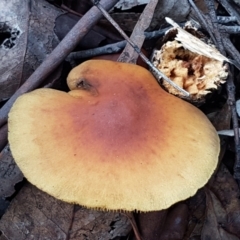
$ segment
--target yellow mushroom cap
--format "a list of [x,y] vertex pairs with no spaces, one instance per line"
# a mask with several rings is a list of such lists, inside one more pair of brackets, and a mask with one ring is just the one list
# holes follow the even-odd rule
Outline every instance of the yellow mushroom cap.
[[17,99],[9,114],[9,140],[12,153],[18,165],[27,179],[39,188],[57,198],[67,202],[76,203],[92,208],[149,211],[165,209],[175,203],[191,196],[208,181],[217,165],[219,152],[219,138],[213,126],[202,112],[190,104],[167,93],[161,89],[152,75],[144,68],[131,64],[114,62],[105,60],[89,60],[78,66],[71,71],[68,78],[68,83],[71,90],[69,93],[48,89],[41,89],[25,94]]

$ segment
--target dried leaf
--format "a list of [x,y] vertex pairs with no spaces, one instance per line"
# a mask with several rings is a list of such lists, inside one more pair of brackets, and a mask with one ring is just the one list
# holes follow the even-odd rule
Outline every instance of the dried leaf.
[[182,240],[184,236],[187,227],[188,219],[188,208],[186,204],[182,202],[180,202],[171,207],[171,208],[168,213],[165,224],[164,225],[163,231],[161,235],[161,240]]
[[11,196],[15,191],[14,187],[16,183],[17,183],[23,180],[23,175],[18,167],[15,162],[12,156],[8,144],[2,151],[0,154],[0,198],[3,198]]
[[20,240],[31,239],[56,239],[63,240],[67,239],[71,240],[92,239],[90,240],[105,239],[113,239],[117,236],[126,236],[130,230],[130,225],[126,218],[119,213],[105,212],[90,210],[77,206],[63,202],[52,197],[30,184],[26,184],[14,199],[7,211],[0,221],[0,230],[7,239],[16,239]]
[[231,111],[228,103],[226,103],[220,110],[210,117],[210,119],[212,123],[216,129],[216,130],[220,131],[225,129],[229,129],[230,128],[231,118]]
[[10,207],[2,218],[0,222],[0,229],[3,233],[8,239],[16,239],[20,240],[27,239],[54,239],[65,240],[70,227],[73,209],[73,205],[64,203],[51,197],[29,184],[22,188],[18,195],[15,197],[10,206]]
[[190,214],[188,226],[187,230],[184,237],[184,240],[195,239],[200,239],[201,234],[203,225],[205,220],[205,216],[206,202],[205,191],[204,193],[203,189],[200,189],[195,196],[191,197],[188,201],[189,214]]
[[240,227],[239,229],[240,221],[240,199],[239,201],[240,194],[238,186],[235,180],[224,165],[221,165],[221,167],[217,175],[216,175],[214,183],[211,184],[210,188],[212,191],[214,193],[221,203],[226,212],[226,221],[224,224],[224,229],[233,234],[234,234],[240,238]]
[[205,223],[203,227],[202,234],[202,240],[226,240],[224,239],[233,240],[238,240],[240,239],[236,236],[229,233],[224,229],[225,227],[226,217],[227,219],[226,211],[223,207],[222,203],[219,200],[215,195],[214,193],[209,190],[206,190],[206,195],[207,209]]
[[4,99],[9,98],[16,89],[20,84],[22,71],[26,49],[27,39],[27,32],[29,17],[29,10],[27,1],[15,0],[10,1],[6,0],[2,0],[0,3],[0,35],[1,37],[0,54],[1,63],[0,68],[0,102]]
[[123,236],[127,236],[131,229],[130,223],[127,218],[123,215],[119,213],[113,212],[99,211],[87,209],[80,206],[76,206],[75,209],[74,217],[72,226],[71,231],[69,236],[69,240],[92,239],[90,240],[107,239],[113,239],[117,237]]
[[148,212],[146,213],[139,213],[135,214],[136,221],[138,229],[139,232],[142,238],[145,239],[151,240],[160,239],[160,236],[163,230],[164,225],[168,211],[167,209],[165,210]]
[[9,98],[16,90],[32,73],[59,42],[53,31],[55,18],[62,13],[59,9],[55,8],[50,4],[42,0],[33,0],[27,1],[15,0],[11,1],[3,0],[0,3],[1,14],[0,12],[0,22],[2,22],[2,26],[0,26],[0,36],[2,31],[6,37],[1,45],[0,58],[2,59],[0,69],[0,101]]
[[1,235],[0,236],[0,240],[10,240],[5,237],[6,236]]
[[[98,47],[102,45],[106,45],[119,40],[120,38],[113,36],[113,39],[106,34],[109,33],[111,28],[109,26],[109,32],[105,30],[98,26],[95,26],[90,30],[78,44],[78,48],[82,50],[86,49],[90,49]],[[56,18],[54,31],[60,40],[62,40],[71,29],[78,21],[80,17],[70,13],[65,13],[67,14],[63,14]]]
[[128,1],[124,0],[120,0],[115,6],[115,8],[118,8],[122,10],[127,10],[140,5],[146,4],[150,1],[148,0],[126,0]]
[[179,1],[177,0],[169,0],[167,1],[158,1],[158,2],[153,18],[149,31],[151,31],[160,28],[165,22],[164,18],[167,17],[174,19],[177,22],[181,22],[186,21],[186,18],[190,11],[190,6],[188,1],[186,0]]
[[7,122],[6,124],[0,127],[0,153],[3,149],[7,144],[8,127],[8,126]]
[[9,201],[2,198],[0,198],[0,220],[1,218],[7,209],[10,203]]

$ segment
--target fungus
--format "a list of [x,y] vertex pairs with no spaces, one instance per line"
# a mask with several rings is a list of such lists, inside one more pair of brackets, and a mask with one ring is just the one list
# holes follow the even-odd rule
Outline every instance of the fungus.
[[53,196],[66,202],[75,203],[91,208],[105,209],[150,211],[166,209],[173,204],[194,195],[198,189],[205,185],[216,167],[218,161],[219,147],[219,138],[214,128],[205,115],[195,107],[184,101],[167,93],[161,89],[153,76],[144,68],[131,64],[114,62],[105,60],[91,60],[83,63],[72,70],[68,77],[68,84],[70,89],[68,93],[50,89],[39,89],[23,95],[17,99],[9,114],[9,140],[12,153],[18,165],[27,179],[39,188]]

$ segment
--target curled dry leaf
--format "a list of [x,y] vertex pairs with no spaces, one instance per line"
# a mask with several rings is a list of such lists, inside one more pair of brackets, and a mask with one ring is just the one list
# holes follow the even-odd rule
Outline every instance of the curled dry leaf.
[[7,211],[0,221],[0,230],[7,239],[16,239],[20,240],[29,239],[56,239],[63,240],[67,239],[71,240],[88,239],[94,240],[101,239],[113,239],[117,236],[126,236],[130,230],[130,225],[125,216],[121,215],[120,213],[108,212],[103,212],[91,210],[69,204],[56,199],[43,192],[30,184],[26,184],[14,199]]
[[223,205],[213,192],[207,189],[206,190],[206,201],[207,205],[206,212],[205,221],[202,232],[201,239],[204,240],[222,240],[226,239],[231,240],[240,240],[237,236],[232,234],[227,231],[226,232],[225,224],[227,220],[227,215],[226,210]]
[[17,183],[23,180],[23,175],[17,165],[16,165],[14,160],[12,156],[8,144],[2,151],[0,154],[0,198],[3,198],[11,196],[15,191],[14,187],[16,183]]
[[62,12],[45,1],[41,0],[31,0],[30,3],[27,1],[15,0],[11,1],[3,0],[0,3],[1,14],[0,12],[0,20],[1,24],[0,29],[0,36],[3,35],[3,42],[0,42],[0,56],[1,60],[0,73],[0,101],[9,98],[24,81],[26,80],[58,43],[58,39],[53,32],[55,18]]

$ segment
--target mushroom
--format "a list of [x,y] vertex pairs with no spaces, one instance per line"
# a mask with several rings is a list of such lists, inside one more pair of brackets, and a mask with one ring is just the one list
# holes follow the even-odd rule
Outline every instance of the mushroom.
[[66,202],[75,203],[91,208],[105,209],[151,211],[166,209],[170,206],[195,194],[198,189],[205,185],[217,166],[220,145],[218,136],[213,126],[207,118],[200,110],[188,103],[164,91],[158,84],[150,72],[143,68],[132,64],[101,60],[90,60],[81,64],[72,70],[67,79],[70,90],[68,93],[51,89],[39,89],[23,95],[17,99],[9,114],[9,140],[12,153],[18,165],[27,179],[39,188],[51,195]]

